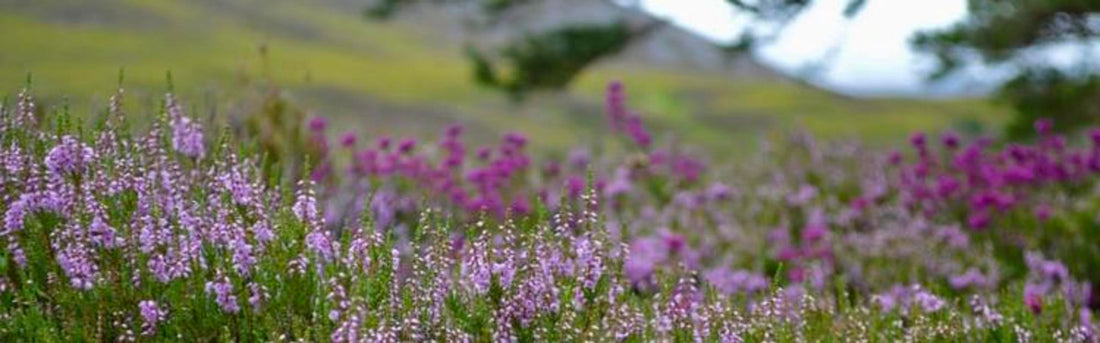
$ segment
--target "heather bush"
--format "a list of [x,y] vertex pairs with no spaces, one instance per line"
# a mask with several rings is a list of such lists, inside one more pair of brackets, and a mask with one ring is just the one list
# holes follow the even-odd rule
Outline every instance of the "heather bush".
[[1052,133],[1048,120],[1036,123],[1041,140],[1027,144],[945,134],[937,144],[921,133],[910,138],[914,154],[883,153],[851,143],[818,143],[806,134],[775,142],[753,159],[735,167],[707,162],[698,151],[660,139],[629,106],[624,86],[615,82],[607,88],[607,127],[624,152],[594,156],[582,147],[560,160],[528,150],[528,137],[510,132],[495,146],[468,147],[462,126],[449,126],[437,141],[357,137],[354,132],[331,134],[323,117],[306,118],[289,135],[300,136],[310,160],[308,173],[284,173],[262,139],[204,125],[172,94],[166,95],[148,130],[131,131],[121,110],[122,90],[112,97],[107,115],[88,123],[62,110],[38,111],[28,90],[0,110],[0,317],[0,336],[6,341],[804,341],[989,340],[1094,341],[1096,297],[1091,287],[1097,266],[1095,174],[1100,171],[1099,133],[1080,143]]

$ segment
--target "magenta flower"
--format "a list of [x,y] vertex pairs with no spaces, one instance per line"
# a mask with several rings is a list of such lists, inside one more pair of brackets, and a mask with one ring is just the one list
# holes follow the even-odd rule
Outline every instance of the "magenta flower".
[[958,135],[954,133],[949,132],[944,134],[941,138],[941,142],[946,148],[953,149],[957,148],[960,144],[960,139]]
[[942,198],[948,198],[954,194],[960,187],[960,183],[952,177],[947,175],[940,175],[937,181],[937,191],[938,195]]
[[622,84],[617,81],[612,81],[607,88],[605,98],[605,111],[609,120],[609,125],[613,132],[624,132],[638,146],[644,148],[648,147],[652,142],[652,137],[645,128],[639,115],[628,110],[625,103],[625,96]]
[[1100,147],[1100,128],[1094,128],[1089,131],[1089,137],[1094,147]]
[[901,153],[902,152],[894,151],[889,154],[888,159],[889,164],[894,165],[898,165],[903,161],[903,157]]
[[608,116],[610,126],[613,131],[617,132],[625,129],[624,123],[628,116],[627,110],[625,108],[625,97],[622,83],[618,81],[613,81],[608,84],[605,94],[605,111]]
[[828,234],[828,221],[824,211],[820,208],[815,208],[810,214],[805,227],[802,232],[802,239],[806,242],[814,243],[820,240]]
[[416,144],[417,143],[415,139],[406,139],[400,142],[399,146],[398,147],[399,152],[404,153],[409,153],[415,148]]
[[978,230],[987,228],[990,223],[991,218],[988,210],[979,210],[975,212],[970,214],[967,219],[967,224],[970,228]]
[[1023,299],[1026,306],[1030,309],[1032,313],[1036,314],[1040,314],[1042,312],[1043,300],[1043,292],[1036,286],[1032,284],[1025,285]]
[[1047,135],[1052,131],[1054,124],[1053,120],[1049,118],[1038,118],[1034,123],[1034,127],[1036,132],[1041,135]]
[[354,132],[346,132],[341,136],[340,140],[340,144],[342,147],[349,148],[353,147],[356,144],[357,138]]
[[464,128],[461,124],[450,124],[445,130],[445,134],[447,138],[455,139],[462,135]]
[[1034,212],[1036,217],[1040,222],[1044,222],[1048,220],[1052,217],[1053,211],[1049,205],[1045,204],[1041,204],[1036,206]]
[[661,238],[665,246],[669,253],[675,254],[680,252],[685,248],[687,243],[686,238],[682,235],[665,231],[667,232],[662,232]]
[[328,123],[327,119],[319,116],[315,116],[310,119],[307,125],[309,130],[315,134],[319,134],[326,130]]
[[926,137],[924,133],[919,132],[913,134],[910,138],[910,144],[914,147],[920,150],[924,150],[926,146]]
[[517,148],[523,148],[527,143],[528,139],[523,134],[514,132],[509,132],[504,135],[504,140],[506,144],[513,146]]

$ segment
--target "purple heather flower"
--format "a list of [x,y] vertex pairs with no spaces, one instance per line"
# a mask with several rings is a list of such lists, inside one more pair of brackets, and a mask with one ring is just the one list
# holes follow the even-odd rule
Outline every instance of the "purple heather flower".
[[583,170],[587,168],[589,164],[591,159],[589,154],[587,150],[581,149],[575,149],[570,152],[568,159],[569,163],[574,169],[579,170]]
[[88,229],[92,243],[99,247],[108,248],[113,248],[121,245],[121,241],[116,236],[116,230],[110,226],[100,217],[96,215],[93,220]]
[[970,214],[967,219],[967,224],[970,228],[979,230],[984,229],[989,225],[991,218],[988,210],[979,210]]
[[605,111],[608,117],[611,128],[613,132],[625,132],[633,141],[638,146],[644,148],[648,147],[652,142],[652,137],[645,128],[639,115],[631,112],[626,108],[625,101],[625,96],[622,83],[617,81],[613,81],[608,85],[605,97]]
[[249,291],[250,295],[248,299],[250,305],[252,306],[253,310],[258,311],[264,299],[268,297],[267,293],[266,288],[255,282],[250,282],[248,286]]
[[649,146],[652,142],[652,137],[645,128],[642,122],[641,117],[636,114],[630,114],[625,123],[626,130],[634,142],[636,144],[640,147],[645,148]]
[[517,148],[522,148],[526,145],[528,140],[527,137],[520,133],[514,132],[509,132],[504,135],[504,139],[505,143],[509,144]]
[[205,152],[205,145],[203,133],[201,126],[193,122],[187,117],[180,117],[173,121],[172,128],[173,132],[172,143],[173,149],[183,155],[193,158],[200,158],[204,156]]
[[[256,258],[253,253],[253,246],[242,236],[238,236],[233,240],[232,245],[233,254],[232,259],[234,268],[241,276],[247,276],[251,274],[252,267],[257,263]],[[309,243],[307,239],[307,244]]]
[[530,201],[524,196],[516,196],[513,200],[512,204],[510,207],[511,212],[516,215],[520,215],[520,216],[529,214],[532,211]]
[[9,239],[6,246],[7,250],[11,253],[13,259],[20,268],[27,267],[27,260],[26,255],[24,251],[17,241],[13,239]]
[[[606,198],[613,199],[620,195],[627,194],[633,187],[630,176],[630,170],[625,167],[621,167],[616,170],[614,178],[604,187],[604,195]],[[574,191],[570,188],[570,194]]]
[[356,134],[353,132],[345,132],[340,139],[340,144],[342,147],[349,148],[353,147],[356,144],[357,138]]
[[947,304],[944,300],[922,288],[919,284],[915,284],[908,286],[896,285],[886,292],[873,295],[871,300],[882,310],[888,312],[896,309],[907,310],[915,306],[925,312],[938,312]]
[[542,170],[543,175],[548,178],[552,178],[556,177],[560,175],[562,170],[561,166],[558,162],[554,161],[548,161],[543,165]]
[[951,132],[947,132],[941,137],[941,141],[944,146],[950,149],[953,149],[958,147],[960,143],[959,135]]
[[489,147],[482,147],[478,148],[475,154],[477,159],[483,161],[487,161],[491,158],[492,154],[492,149]]
[[455,139],[462,135],[464,128],[461,124],[450,124],[445,130],[445,134],[447,138]]
[[964,273],[959,275],[951,276],[948,281],[952,288],[959,290],[975,287],[982,288],[987,287],[991,285],[991,280],[979,270],[976,268],[970,268]]
[[1044,222],[1048,220],[1052,217],[1053,213],[1052,209],[1049,205],[1045,204],[1040,204],[1035,207],[1034,212],[1036,217],[1039,221]]
[[661,239],[669,253],[675,254],[685,249],[687,243],[686,238],[682,235],[666,231],[661,233]]
[[815,208],[810,214],[805,227],[802,232],[802,239],[807,242],[816,242],[823,238],[828,232],[828,222],[824,210],[820,208]]
[[892,311],[899,306],[900,301],[895,293],[896,292],[883,292],[885,293],[876,294],[871,297],[872,302],[879,307],[879,309],[885,312],[889,312]]
[[298,219],[304,222],[309,223],[320,219],[317,209],[316,201],[312,187],[312,182],[300,182],[297,198],[292,208],[293,212]]
[[960,183],[950,176],[946,175],[940,175],[937,180],[937,191],[938,195],[942,198],[948,198],[956,192],[960,188]]
[[324,161],[318,166],[313,169],[310,173],[310,180],[314,182],[320,182],[325,180],[331,175],[332,171],[332,165],[328,161]]
[[697,181],[705,169],[704,163],[696,159],[686,156],[681,155],[676,157],[673,161],[672,168],[673,173],[682,181],[690,183]]
[[1038,286],[1028,283],[1030,284],[1025,285],[1023,299],[1026,306],[1035,314],[1040,314],[1042,311],[1044,293]]
[[888,159],[889,164],[894,165],[899,165],[903,160],[903,156],[900,152],[896,151],[894,151],[889,154]]
[[233,286],[226,277],[222,275],[218,275],[214,281],[208,281],[205,286],[206,294],[213,295],[217,304],[224,312],[234,314],[240,311],[240,307],[237,298],[233,293]]
[[812,185],[808,184],[803,184],[796,193],[788,196],[787,200],[790,205],[795,206],[801,206],[807,204],[816,197],[818,192],[816,188]]
[[10,204],[4,216],[3,228],[0,232],[0,236],[7,236],[22,229],[24,225],[24,220],[29,211],[33,210],[31,202],[34,198],[29,194],[22,194],[20,198]]
[[704,273],[704,278],[718,290],[728,295],[735,295],[740,294],[751,295],[764,290],[769,286],[767,280],[762,274],[741,270],[731,271],[727,268],[713,268]]
[[960,229],[956,224],[952,226],[948,226],[941,229],[936,232],[936,237],[944,241],[949,246],[953,248],[960,249],[968,247],[970,243],[968,235]]
[[1005,181],[1016,184],[1028,183],[1034,181],[1036,176],[1033,170],[1024,166],[1016,165],[1012,165],[1005,170],[1003,174]]
[[141,315],[143,321],[142,328],[142,335],[150,335],[155,332],[157,324],[165,319],[167,312],[160,308],[156,302],[152,300],[144,300],[139,303],[140,316]]
[[184,114],[182,106],[178,100],[171,94],[167,94],[165,104],[172,131],[172,146],[174,150],[183,155],[193,158],[200,158],[204,156],[205,152],[205,145],[202,127]]
[[12,123],[14,128],[22,127],[25,125],[33,126],[37,123],[36,112],[36,105],[33,98],[28,89],[24,88],[17,94],[17,101],[16,114]]
[[933,294],[923,290],[918,290],[913,297],[913,301],[925,312],[937,312],[945,306],[945,301]]
[[620,131],[625,129],[624,123],[629,115],[625,107],[625,97],[622,83],[618,81],[613,81],[608,84],[605,94],[605,111],[608,116],[609,121],[612,131]]
[[733,195],[733,190],[728,186],[720,182],[715,182],[708,187],[706,192],[707,196],[710,200],[717,201],[723,201],[731,199]]
[[265,220],[260,220],[253,224],[251,230],[254,235],[254,237],[261,247],[266,244],[270,242],[275,238],[275,234],[272,229],[270,224]]
[[69,280],[71,287],[81,290],[89,290],[93,288],[98,276],[98,267],[92,259],[91,254],[85,247],[78,245],[74,245],[65,248],[58,252],[56,258],[58,264],[65,273]]
[[1094,128],[1089,131],[1089,137],[1094,147],[1100,147],[1100,128]]
[[566,187],[568,194],[570,198],[578,198],[584,191],[586,186],[586,182],[584,177],[576,175],[572,175],[566,179]]
[[379,230],[390,226],[396,217],[398,209],[397,207],[398,195],[393,192],[387,191],[381,191],[375,193],[371,199],[370,206],[374,220],[375,228]]
[[1055,151],[1062,151],[1066,148],[1067,142],[1065,136],[1059,135],[1052,135],[1044,139],[1042,143],[1044,147],[1046,147]]
[[623,265],[625,276],[637,287],[648,287],[650,275],[655,271],[658,264],[663,262],[667,257],[667,249],[664,243],[657,239],[653,238],[642,238],[634,241],[630,247],[630,253],[627,257]]
[[912,134],[909,141],[912,146],[921,150],[923,150],[926,146],[926,137],[924,133],[919,132]]
[[1034,123],[1034,127],[1037,133],[1041,135],[1045,135],[1050,133],[1052,131],[1054,124],[1053,120],[1049,118],[1038,118]]
[[871,205],[871,200],[866,196],[861,196],[854,198],[850,201],[849,206],[852,211],[857,214],[859,213]]
[[1030,252],[1025,255],[1025,262],[1031,272],[1045,280],[1053,281],[1056,282],[1068,279],[1069,275],[1068,268],[1060,262],[1053,260],[1044,259],[1042,255],[1034,252]]
[[321,229],[319,230],[315,230],[306,235],[305,239],[307,248],[319,257],[321,261],[332,261],[334,257],[333,244],[327,231]]
[[414,139],[409,138],[411,139],[406,139],[400,142],[399,146],[398,147],[398,151],[402,153],[410,153],[415,147],[417,143],[418,142]]
[[308,128],[312,133],[318,134],[326,130],[328,123],[327,119],[319,116],[311,117],[308,123]]
[[64,175],[83,171],[91,162],[95,160],[96,155],[92,148],[78,141],[71,136],[66,135],[62,137],[60,143],[51,149],[47,154],[44,162],[50,172],[55,175]]

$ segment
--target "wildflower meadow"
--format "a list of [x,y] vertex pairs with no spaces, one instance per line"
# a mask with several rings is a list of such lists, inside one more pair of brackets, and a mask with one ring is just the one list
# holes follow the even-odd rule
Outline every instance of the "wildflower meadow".
[[[847,141],[820,141],[802,132],[766,142],[750,159],[733,163],[668,139],[631,109],[628,85],[611,81],[606,90],[603,118],[612,147],[578,146],[567,154],[547,154],[529,146],[541,138],[517,132],[503,135],[496,144],[476,146],[464,138],[471,129],[455,123],[435,137],[371,137],[335,128],[322,116],[311,116],[291,125],[302,141],[296,157],[265,147],[256,136],[230,130],[188,110],[187,100],[170,93],[142,113],[124,113],[125,92],[119,89],[100,114],[70,113],[66,108],[39,108],[29,87],[0,108],[0,341],[584,342],[931,341],[1096,341],[1100,294],[1091,287],[1100,278],[1100,130],[1063,134],[1049,118],[1034,122],[1035,138],[1024,142],[938,131],[896,138],[896,152]],[[294,157],[304,161],[299,169],[287,167]]]

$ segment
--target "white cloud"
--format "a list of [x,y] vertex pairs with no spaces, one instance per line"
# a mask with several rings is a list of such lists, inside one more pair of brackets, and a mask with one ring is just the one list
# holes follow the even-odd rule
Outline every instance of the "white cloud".
[[[966,0],[869,0],[858,16],[847,20],[841,13],[849,0],[817,0],[787,27],[777,41],[759,51],[759,55],[765,62],[785,71],[794,73],[811,63],[827,57],[831,49],[838,48],[824,72],[815,81],[826,86],[854,93],[873,94],[919,93],[926,91],[921,79],[924,71],[931,67],[928,58],[912,51],[908,42],[913,33],[925,29],[949,26],[966,16]],[[641,0],[641,6],[648,11],[670,19],[679,25],[718,41],[729,41],[737,37],[748,18],[736,11],[723,0]]]

